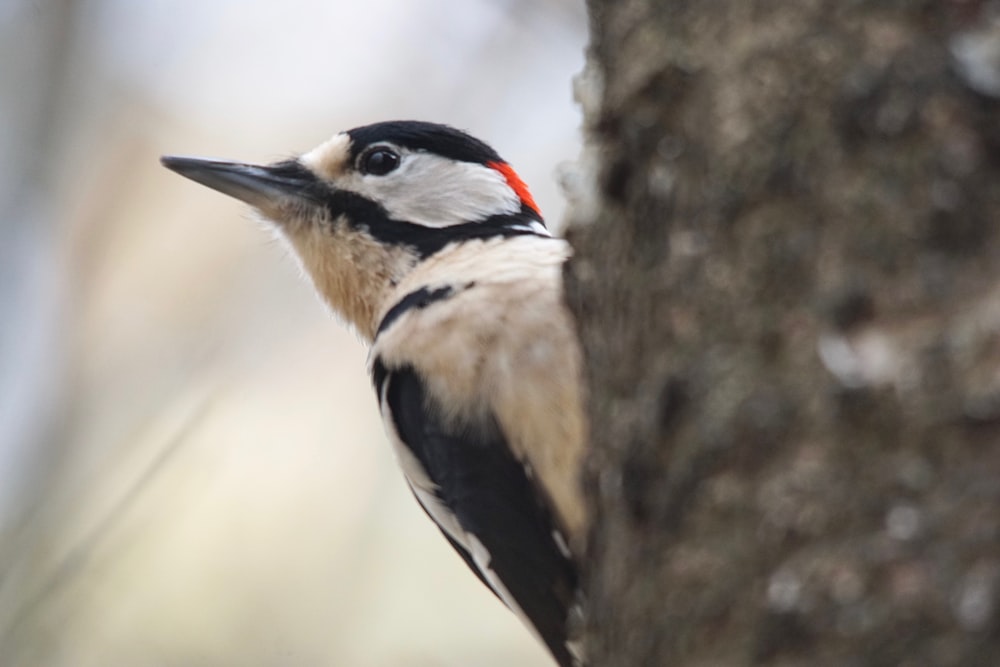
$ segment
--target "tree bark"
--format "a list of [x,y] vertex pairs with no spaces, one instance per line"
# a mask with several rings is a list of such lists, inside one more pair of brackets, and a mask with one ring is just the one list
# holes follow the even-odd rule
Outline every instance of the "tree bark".
[[589,652],[594,667],[671,665],[986,666],[1000,661],[1000,55],[1000,23],[985,2],[796,0],[776,1],[590,0],[592,43],[580,90],[590,146],[567,233],[577,252],[567,269],[567,298],[578,319],[586,360],[593,445],[583,477],[594,514],[587,579]]

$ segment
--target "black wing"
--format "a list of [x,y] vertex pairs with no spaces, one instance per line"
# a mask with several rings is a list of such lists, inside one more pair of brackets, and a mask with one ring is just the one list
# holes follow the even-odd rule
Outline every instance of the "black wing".
[[[376,358],[372,371],[385,415],[389,413],[400,440],[414,456],[436,488],[434,494],[444,508],[451,512],[467,536],[453,535],[442,526],[442,531],[470,567],[503,600],[511,600],[540,636],[561,666],[571,667],[574,663],[567,647],[566,621],[578,585],[575,565],[558,541],[562,539],[549,502],[531,481],[524,465],[515,458],[494,418],[459,430],[447,428],[418,374],[410,367],[388,369]],[[476,538],[489,554],[488,564],[476,562],[468,535]],[[490,583],[491,575],[498,579],[505,590],[499,590]],[[424,506],[429,515],[437,520],[432,509]]]

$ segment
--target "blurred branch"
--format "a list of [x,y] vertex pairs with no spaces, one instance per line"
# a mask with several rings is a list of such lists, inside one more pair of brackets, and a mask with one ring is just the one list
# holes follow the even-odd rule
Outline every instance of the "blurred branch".
[[[33,650],[33,637],[20,635],[24,628],[31,628],[40,611],[59,594],[68,590],[73,582],[91,561],[95,553],[115,528],[119,526],[143,494],[176,456],[211,410],[216,392],[213,387],[191,391],[190,386],[179,393],[180,405],[155,415],[144,430],[151,435],[147,437],[127,437],[130,446],[147,448],[142,441],[159,440],[162,444],[147,447],[157,453],[127,487],[121,495],[83,537],[67,551],[49,571],[27,579],[39,582],[33,587],[23,585],[26,577],[19,577],[16,588],[0,586],[0,654],[9,657]],[[44,567],[33,561],[28,553],[31,568],[37,570]]]
[[38,500],[28,497],[43,492],[38,477],[46,474],[45,460],[56,457],[57,432],[63,419],[66,367],[60,335],[65,319],[61,269],[54,201],[61,152],[72,107],[67,102],[78,3],[71,0],[63,0],[40,4],[15,1],[0,25],[0,96],[5,102],[0,108],[0,228],[5,242],[0,245],[0,308],[5,326],[0,327],[0,538],[0,577],[13,542],[9,537],[23,513]]

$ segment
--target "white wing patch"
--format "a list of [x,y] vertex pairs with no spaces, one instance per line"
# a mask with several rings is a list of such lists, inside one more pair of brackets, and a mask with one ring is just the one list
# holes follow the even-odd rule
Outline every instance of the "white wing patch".
[[435,522],[439,526],[451,537],[457,541],[469,551],[467,534],[461,527],[455,515],[437,497],[437,485],[431,480],[422,464],[402,440],[397,431],[394,420],[386,399],[386,394],[389,383],[385,382],[379,397],[380,407],[383,423],[399,465],[403,472],[406,480],[420,503]]
[[[385,428],[397,459],[407,481],[418,501],[434,522],[471,555],[476,567],[490,587],[513,613],[544,643],[543,639],[537,632],[534,625],[518,604],[516,600],[490,566],[492,558],[488,550],[476,536],[464,530],[455,515],[440,500],[437,495],[437,486],[429,477],[423,466],[398,434],[391,412],[386,400],[387,382],[383,388],[380,397],[381,412]],[[552,534],[558,545],[561,538],[557,531]]]

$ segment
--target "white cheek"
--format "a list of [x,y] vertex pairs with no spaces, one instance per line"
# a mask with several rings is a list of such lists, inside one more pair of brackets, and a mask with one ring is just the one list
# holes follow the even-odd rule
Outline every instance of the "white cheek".
[[370,199],[380,202],[392,218],[430,227],[443,227],[482,220],[494,215],[509,215],[519,212],[521,204],[517,195],[498,171],[480,164],[455,161],[424,153],[405,154],[401,167],[387,176],[366,176],[356,179],[350,188]]

